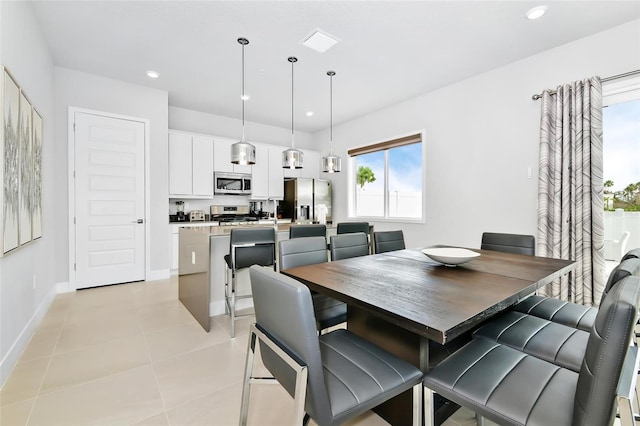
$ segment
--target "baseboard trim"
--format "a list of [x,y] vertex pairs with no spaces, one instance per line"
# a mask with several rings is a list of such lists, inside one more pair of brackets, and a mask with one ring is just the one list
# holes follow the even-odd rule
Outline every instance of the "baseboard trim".
[[148,281],[161,280],[170,278],[170,269],[162,269],[158,270],[151,270],[147,271],[145,280]]
[[57,293],[57,286],[52,286],[51,290],[44,299],[11,347],[7,352],[5,356],[0,362],[0,390],[1,390],[25,349],[36,329],[46,314],[54,299]]
[[56,284],[57,292],[58,294],[67,293],[76,291],[76,289],[72,286],[70,282],[61,282]]

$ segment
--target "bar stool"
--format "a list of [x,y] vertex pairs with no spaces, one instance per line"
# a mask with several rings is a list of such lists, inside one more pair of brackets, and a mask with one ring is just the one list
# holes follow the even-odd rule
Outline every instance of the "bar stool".
[[[253,265],[269,266],[273,266],[274,271],[276,270],[275,251],[275,230],[272,228],[259,228],[255,229],[232,229],[230,235],[230,253],[224,256],[225,264],[225,314],[230,314],[230,334],[232,338],[235,336],[235,319],[248,314],[236,315],[236,299],[252,298],[252,294],[245,294],[237,295],[237,273],[240,269],[247,268]],[[229,280],[229,271],[231,274],[231,280]]]

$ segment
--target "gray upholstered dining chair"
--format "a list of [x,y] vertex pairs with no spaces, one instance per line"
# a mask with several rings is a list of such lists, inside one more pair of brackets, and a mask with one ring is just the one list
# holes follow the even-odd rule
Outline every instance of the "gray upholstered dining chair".
[[354,233],[361,232],[367,235],[369,234],[369,222],[341,222],[337,224],[337,234],[341,234]]
[[397,230],[395,231],[381,231],[373,233],[374,237],[374,253],[381,253],[398,250],[402,250],[406,248],[404,239],[403,230]]
[[331,260],[337,260],[361,256],[369,255],[369,245],[367,237],[364,233],[360,232],[356,233],[352,233],[330,236],[330,248]]
[[275,230],[272,228],[263,228],[245,229],[242,228],[238,229],[232,229],[230,233],[230,247],[229,254],[225,255],[224,258],[226,267],[225,272],[225,314],[230,314],[230,335],[233,339],[235,335],[235,319],[246,314],[238,315],[236,311],[236,303],[237,299],[251,298],[252,294],[237,294],[237,274],[239,270],[253,265],[272,266],[274,270],[276,269],[275,248]]
[[[425,399],[429,400],[435,392],[500,424],[509,425],[546,425],[563,426],[612,425],[615,415],[617,389],[622,381],[633,381],[637,370],[637,347],[630,346],[640,301],[640,277],[629,276],[618,282],[605,297],[589,335],[586,351],[579,372],[571,371],[515,349],[483,338],[475,339],[426,374],[424,382],[428,389]],[[627,414],[631,406],[627,403]]]
[[520,254],[533,255],[535,254],[535,238],[531,235],[530,235],[485,232],[482,234],[481,249]]
[[[277,380],[294,399],[294,424],[301,425],[307,416],[322,426],[341,424],[408,390],[413,389],[413,425],[422,425],[422,399],[423,395],[422,374],[418,368],[344,329],[317,336],[312,299],[308,288],[296,280],[263,267],[254,266],[249,269],[254,300],[256,323],[251,326],[245,366],[241,406],[240,425],[247,425],[251,385],[264,380]],[[253,377],[253,369],[256,341],[260,346],[260,354],[264,365],[274,377],[268,379]]]
[[[555,298],[534,295],[524,299],[520,302],[512,307],[513,310],[545,319],[585,331],[590,331],[594,323],[598,308],[560,300]],[[603,293],[603,299],[613,286],[613,285],[625,277],[631,275],[640,276],[640,258],[630,257],[619,264],[610,274]]]
[[326,237],[326,225],[322,224],[308,224],[306,225],[291,225],[289,231],[289,239],[308,237]]
[[635,248],[630,250],[621,258],[621,262],[628,259],[633,258],[640,258],[640,248]]
[[[279,241],[278,245],[279,249],[278,259],[280,270],[283,270],[296,267],[321,263],[329,261],[326,248],[326,239],[323,235],[314,237],[305,237]],[[347,308],[346,304],[342,302],[323,294],[312,292],[312,297],[317,325],[319,330],[324,330],[346,321],[347,313]]]

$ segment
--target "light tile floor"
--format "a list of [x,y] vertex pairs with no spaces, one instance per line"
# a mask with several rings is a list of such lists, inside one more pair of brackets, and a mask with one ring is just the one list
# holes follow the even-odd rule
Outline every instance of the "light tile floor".
[[[57,296],[0,393],[0,424],[4,426],[33,425],[238,425],[241,386],[249,325],[253,318],[248,316],[236,323],[236,339],[229,338],[228,324],[224,317],[215,317],[211,331],[206,333],[177,299],[177,277],[167,280],[135,283],[89,289]],[[293,404],[291,398],[278,386],[253,386],[248,423],[255,425],[283,425],[289,422]],[[475,425],[475,415],[469,411],[462,409],[446,422],[446,426]],[[351,425],[386,425],[385,421],[370,412],[352,421]]]

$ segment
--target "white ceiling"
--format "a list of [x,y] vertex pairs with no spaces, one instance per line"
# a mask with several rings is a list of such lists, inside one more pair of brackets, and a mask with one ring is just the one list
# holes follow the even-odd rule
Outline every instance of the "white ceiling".
[[[242,35],[251,41],[246,48],[246,92],[251,97],[246,106],[246,120],[285,127],[291,127],[291,65],[286,59],[295,55],[299,60],[295,65],[295,129],[313,132],[329,127],[329,78],[325,71],[334,70],[334,125],[412,97],[640,17],[640,1],[544,1],[550,8],[544,17],[536,21],[525,20],[525,11],[541,2],[513,0],[507,1],[148,1],[34,1],[33,6],[57,65],[168,91],[170,105],[237,118],[241,115],[241,47],[235,40]],[[298,44],[317,27],[342,41],[322,55]],[[160,79],[150,80],[144,73],[151,69],[160,73]],[[311,118],[304,115],[309,110],[316,112]]]

